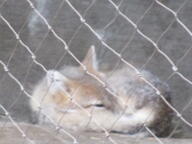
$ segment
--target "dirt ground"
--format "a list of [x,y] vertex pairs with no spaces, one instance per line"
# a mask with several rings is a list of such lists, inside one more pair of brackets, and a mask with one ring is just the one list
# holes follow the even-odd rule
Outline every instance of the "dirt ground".
[[[79,133],[75,132],[71,132],[69,133],[73,135],[75,139],[73,139],[60,131],[60,132],[54,130],[46,127],[44,126],[41,127],[22,123],[19,123],[19,125],[24,132],[25,130],[26,136],[26,138],[22,137],[18,130],[12,124],[8,123],[6,125],[2,126],[1,125],[0,134],[0,143],[3,144],[25,144],[29,143],[32,141],[36,144],[74,144],[75,141],[75,144],[109,144],[113,143],[109,140],[111,139],[118,144],[156,144],[159,142],[153,138],[134,138],[124,135],[115,134],[111,134],[109,137],[105,137],[105,134],[103,133],[83,132]],[[190,139],[176,139],[160,138],[159,140],[164,144],[191,144],[192,140]]]

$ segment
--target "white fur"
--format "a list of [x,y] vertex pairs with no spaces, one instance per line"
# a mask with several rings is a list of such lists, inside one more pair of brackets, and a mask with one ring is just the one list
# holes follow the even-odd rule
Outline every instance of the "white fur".
[[[101,127],[110,130],[127,133],[136,128],[143,125],[149,126],[155,121],[159,111],[158,101],[158,97],[153,89],[138,78],[134,71],[128,68],[123,68],[114,72],[112,75],[108,73],[102,73],[102,78],[98,70],[95,49],[93,45],[90,49],[83,62],[89,69],[91,73],[92,72],[98,76],[107,83],[107,85],[122,100],[120,102],[115,96],[116,104],[109,96],[114,97],[105,92],[100,85],[90,77],[86,77],[86,81],[82,81],[85,83],[79,83],[79,80],[83,79],[84,75],[81,67],[66,67],[61,73],[55,70],[48,71],[44,79],[38,83],[33,92],[33,98],[41,104],[37,104],[31,101],[31,106],[34,111],[38,111],[38,107],[41,106],[44,112],[57,122],[59,121],[62,126],[70,129],[81,130],[89,130],[102,131]],[[66,92],[65,90],[68,82],[70,88],[73,92],[73,100],[77,102],[78,106],[74,106],[75,104],[69,101],[65,107],[65,102],[59,104],[53,101],[52,97],[57,95],[59,91],[60,92]],[[142,73],[153,82],[160,82],[157,78],[153,78],[151,74],[147,72]],[[112,108],[119,104],[118,110]],[[103,106],[97,106],[97,104],[103,104]],[[69,89],[67,94],[71,94]],[[63,93],[58,96],[62,96]],[[120,113],[124,111],[124,114]],[[91,113],[91,117],[89,116]]]

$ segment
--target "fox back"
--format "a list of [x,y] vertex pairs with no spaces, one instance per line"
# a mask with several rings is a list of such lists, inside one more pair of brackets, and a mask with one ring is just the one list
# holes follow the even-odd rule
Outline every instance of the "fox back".
[[[49,70],[46,75],[34,88],[32,96],[33,98],[30,102],[31,107],[34,112],[38,113],[40,106],[42,111],[39,115],[39,123],[47,123],[45,116],[48,115],[53,120],[58,123],[63,127],[76,130],[97,131],[103,131],[102,127],[107,130],[113,132],[126,133],[131,135],[144,137],[150,135],[148,131],[145,128],[146,126],[158,136],[164,136],[168,135],[171,128],[172,111],[164,102],[154,89],[143,81],[130,67],[126,66],[113,72],[111,71],[103,72],[99,70],[96,57],[95,48],[92,46],[89,50],[82,63],[87,68],[85,69],[81,66],[73,67],[75,66],[66,66],[59,71],[53,70]],[[143,70],[142,75],[154,85],[161,93],[168,102],[170,102],[170,94],[168,86],[155,77],[150,73]]]

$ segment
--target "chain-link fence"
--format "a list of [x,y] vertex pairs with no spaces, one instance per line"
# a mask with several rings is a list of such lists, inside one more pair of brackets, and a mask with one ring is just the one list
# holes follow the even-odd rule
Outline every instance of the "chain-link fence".
[[[11,0],[2,0],[0,4],[0,22],[1,26],[0,43],[0,73],[0,97],[1,117],[2,123],[1,130],[6,133],[7,128],[12,125],[12,130],[17,130],[25,143],[39,143],[39,140],[34,140],[35,131],[35,127],[37,127],[42,130],[44,126],[24,126],[19,123],[24,122],[30,123],[34,121],[33,112],[30,107],[30,100],[39,105],[39,113],[45,117],[51,127],[47,130],[51,135],[62,143],[66,143],[66,137],[70,138],[67,142],[76,143],[96,143],[101,135],[105,139],[104,143],[124,143],[127,141],[120,137],[117,138],[111,131],[113,126],[118,122],[118,118],[111,128],[106,128],[102,122],[97,118],[95,118],[93,113],[85,108],[77,101],[71,100],[76,107],[87,114],[88,119],[92,121],[101,132],[99,137],[97,133],[88,133],[82,134],[86,137],[90,137],[90,140],[81,137],[67,129],[60,123],[65,115],[58,122],[53,117],[50,111],[44,111],[43,101],[37,101],[33,95],[33,91],[38,81],[50,73],[50,69],[58,70],[67,67],[63,73],[69,73],[73,75],[72,71],[76,70],[65,65],[81,66],[82,70],[88,77],[93,79],[93,83],[97,82],[105,91],[115,98],[120,99],[108,85],[106,81],[97,73],[91,71],[83,60],[91,45],[95,46],[95,52],[98,63],[99,71],[109,71],[114,73],[124,67],[126,67],[136,75],[133,75],[143,82],[143,87],[148,86],[174,114],[173,119],[174,126],[168,137],[178,134],[182,137],[190,137],[191,127],[191,96],[192,86],[191,75],[192,71],[191,66],[191,37],[192,37],[190,16],[192,12],[192,4],[190,1],[156,0],[126,0],[116,1],[108,0],[100,1],[94,0],[90,1],[86,0],[79,1],[75,0],[41,0],[37,1],[33,0],[23,0],[19,1]],[[150,72],[170,87],[172,103],[166,99],[163,92],[147,77],[142,72],[146,70]],[[157,143],[166,143],[166,141],[160,139],[152,129],[143,122],[142,129],[146,130],[155,141]],[[52,140],[47,140],[46,136],[42,136],[48,143],[52,143]],[[102,109],[103,105],[96,103],[96,106]],[[51,83],[57,81],[54,76]],[[126,114],[120,112],[120,117]],[[67,98],[71,99],[70,94]],[[65,136],[62,138],[57,135]],[[127,137],[124,133],[123,137]]]

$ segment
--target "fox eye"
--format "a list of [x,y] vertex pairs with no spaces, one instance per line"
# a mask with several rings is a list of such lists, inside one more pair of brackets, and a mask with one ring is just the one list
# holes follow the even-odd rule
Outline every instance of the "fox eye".
[[98,107],[104,107],[104,105],[102,104],[96,104],[93,106]]

